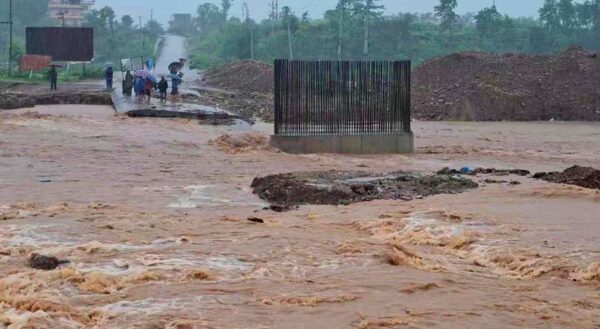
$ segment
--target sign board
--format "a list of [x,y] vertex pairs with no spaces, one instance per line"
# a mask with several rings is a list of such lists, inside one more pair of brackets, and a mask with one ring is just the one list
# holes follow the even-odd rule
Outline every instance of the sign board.
[[33,71],[35,72],[43,70],[50,65],[52,61],[52,57],[48,56],[38,55],[21,55],[20,68],[23,71]]
[[26,27],[26,53],[29,55],[40,55],[51,56],[54,61],[90,62],[94,56],[94,41],[92,28],[68,27]]
[[144,62],[142,57],[132,57],[134,58],[129,58],[121,59],[121,71],[123,72],[130,71],[134,72],[135,71],[144,69]]

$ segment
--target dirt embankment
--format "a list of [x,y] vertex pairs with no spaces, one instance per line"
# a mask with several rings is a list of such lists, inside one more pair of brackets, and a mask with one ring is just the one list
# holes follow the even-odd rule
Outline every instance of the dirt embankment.
[[207,71],[205,77],[206,81],[212,86],[244,93],[271,93],[274,87],[274,77],[273,79],[274,70],[273,66],[264,63],[253,61],[242,61],[223,66],[219,68]]
[[0,93],[0,110],[6,110],[32,107],[36,105],[74,104],[107,105],[113,105],[110,93],[104,92],[84,91],[68,92],[64,91],[57,93],[29,94],[17,93]]
[[413,117],[423,120],[462,120],[485,121],[514,120],[576,120],[593,121],[600,120],[600,54],[573,47],[562,53],[554,56],[525,54],[509,54],[501,55],[471,52],[452,55],[432,60],[421,65],[414,71],[413,94]]
[[212,87],[219,88],[231,92],[230,94],[213,92],[205,92],[201,90],[199,95],[184,95],[185,101],[200,104],[214,106],[237,113],[245,117],[252,118],[256,118],[268,122],[272,122],[274,117],[273,104],[273,74],[274,70],[272,66],[267,64],[253,61],[242,61],[223,66],[206,72],[204,76],[204,82]]

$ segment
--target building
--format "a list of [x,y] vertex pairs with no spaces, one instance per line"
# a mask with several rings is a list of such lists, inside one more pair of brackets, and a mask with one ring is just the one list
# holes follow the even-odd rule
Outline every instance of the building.
[[50,18],[59,20],[65,26],[80,26],[84,19],[84,15],[89,12],[90,8],[95,4],[95,0],[50,0],[49,7],[49,14]]

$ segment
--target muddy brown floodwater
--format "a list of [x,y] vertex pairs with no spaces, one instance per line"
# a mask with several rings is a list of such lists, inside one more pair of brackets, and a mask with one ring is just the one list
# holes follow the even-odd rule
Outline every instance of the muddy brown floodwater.
[[[338,170],[379,173],[405,171],[433,174],[442,168],[521,168],[536,172],[558,172],[574,165],[598,167],[600,160],[600,125],[575,123],[467,123],[415,122],[417,153],[410,155],[361,156],[283,154],[264,146],[224,149],[219,136],[268,133],[271,125],[213,127],[182,119],[131,118],[113,114],[111,107],[51,106],[25,110],[0,112],[0,328],[503,328],[599,328],[600,316],[600,191],[538,180],[527,176],[469,175],[480,187],[456,194],[440,194],[413,200],[379,200],[343,206],[309,205],[282,214],[263,209],[267,204],[251,192],[252,179],[280,173]],[[54,270],[40,270],[32,267],[32,253],[61,261]],[[485,183],[493,180],[522,183]]]

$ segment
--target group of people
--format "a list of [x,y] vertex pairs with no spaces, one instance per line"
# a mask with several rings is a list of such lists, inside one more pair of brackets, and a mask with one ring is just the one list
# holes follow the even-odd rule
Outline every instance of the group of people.
[[167,91],[169,87],[168,83],[163,76],[159,82],[155,84],[153,80],[149,77],[133,76],[130,71],[127,71],[123,83],[123,95],[131,96],[134,91],[139,102],[145,102],[149,103],[152,97],[154,91],[158,91],[161,102],[166,102],[167,98]]

